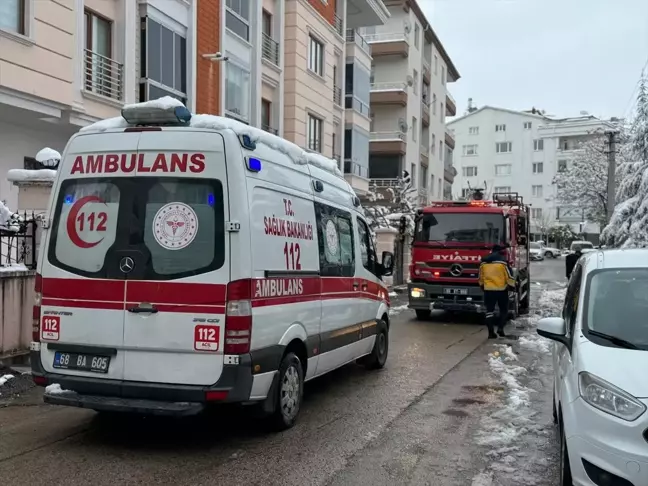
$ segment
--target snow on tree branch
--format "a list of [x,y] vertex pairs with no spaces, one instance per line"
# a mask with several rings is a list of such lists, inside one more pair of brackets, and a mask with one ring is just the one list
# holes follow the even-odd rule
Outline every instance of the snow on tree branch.
[[648,79],[643,77],[640,84],[635,115],[630,132],[630,143],[631,157],[619,164],[617,175],[619,182],[616,194],[617,205],[609,224],[602,233],[601,239],[607,246],[616,247],[648,247],[648,241]]

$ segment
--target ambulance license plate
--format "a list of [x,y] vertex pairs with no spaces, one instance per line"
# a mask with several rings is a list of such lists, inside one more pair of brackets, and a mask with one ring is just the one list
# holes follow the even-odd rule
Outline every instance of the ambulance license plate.
[[467,289],[459,288],[444,288],[443,290],[444,294],[451,295],[467,295]]
[[110,357],[75,353],[59,352],[55,353],[53,368],[76,370],[85,371],[96,373],[107,373],[108,369],[109,369]]

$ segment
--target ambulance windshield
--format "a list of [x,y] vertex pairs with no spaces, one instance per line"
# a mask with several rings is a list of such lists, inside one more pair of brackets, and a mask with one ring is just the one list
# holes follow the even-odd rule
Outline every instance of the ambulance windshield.
[[449,244],[456,243],[464,243],[492,245],[503,242],[505,238],[504,223],[505,223],[503,215],[491,213],[425,213],[419,220],[416,226],[415,241],[423,243],[434,242]]

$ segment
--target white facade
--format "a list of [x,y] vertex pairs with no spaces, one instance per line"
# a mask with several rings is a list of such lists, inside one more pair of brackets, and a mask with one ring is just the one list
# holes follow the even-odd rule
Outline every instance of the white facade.
[[[576,152],[575,148],[579,142],[600,133],[608,124],[592,116],[562,119],[553,119],[536,114],[486,106],[449,123],[449,128],[455,132],[456,148],[454,156],[458,174],[455,179],[454,197],[460,198],[468,194],[470,188],[486,186],[486,196],[498,192],[518,192],[531,207],[531,233],[543,233],[553,226],[559,224],[570,224],[576,232],[581,231],[582,213],[578,208],[561,207],[557,200],[556,187],[553,180],[560,167],[565,167]],[[585,223],[583,231],[589,233],[599,233],[598,225]]]

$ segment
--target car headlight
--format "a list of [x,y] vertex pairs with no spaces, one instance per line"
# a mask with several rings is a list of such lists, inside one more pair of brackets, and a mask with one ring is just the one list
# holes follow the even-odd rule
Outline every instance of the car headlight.
[[425,290],[420,288],[413,288],[410,290],[410,294],[412,298],[421,298],[425,297]]
[[590,405],[602,411],[624,420],[629,421],[633,421],[640,417],[646,410],[646,406],[641,402],[631,395],[600,378],[587,372],[581,372],[579,375],[579,392],[584,401]]

